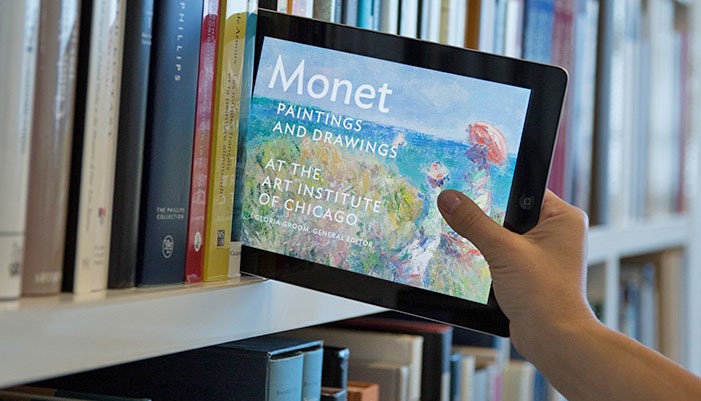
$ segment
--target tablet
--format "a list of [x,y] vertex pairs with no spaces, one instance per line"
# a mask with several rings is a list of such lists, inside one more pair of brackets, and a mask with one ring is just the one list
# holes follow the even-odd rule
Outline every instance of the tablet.
[[560,68],[269,11],[260,10],[256,31],[253,85],[249,114],[240,138],[235,226],[243,245],[241,271],[496,335],[508,336],[508,321],[494,299],[488,266],[478,249],[450,229],[437,209],[436,198],[443,189],[456,189],[469,195],[489,216],[514,232],[525,233],[537,223],[544,194],[567,80],[566,72]]

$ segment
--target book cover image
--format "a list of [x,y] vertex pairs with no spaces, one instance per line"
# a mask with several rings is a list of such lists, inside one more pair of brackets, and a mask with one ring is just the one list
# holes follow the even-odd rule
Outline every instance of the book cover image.
[[499,223],[503,223],[530,94],[528,89],[267,37],[264,41],[256,78],[245,145],[245,163],[242,207],[241,239],[245,245],[486,304],[491,282],[488,266],[477,249],[450,229],[437,209],[436,198],[443,189],[455,189],[466,193]]

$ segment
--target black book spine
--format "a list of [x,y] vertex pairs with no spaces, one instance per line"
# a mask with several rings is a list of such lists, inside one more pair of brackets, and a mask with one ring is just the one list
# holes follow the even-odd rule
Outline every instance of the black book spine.
[[138,258],[138,235],[144,143],[146,120],[148,82],[150,59],[154,0],[131,0],[127,2],[120,108],[119,129],[117,140],[117,155],[114,188],[113,219],[111,235],[110,256],[108,276],[108,288],[127,288],[135,286],[135,275]]
[[154,10],[153,33],[147,114],[139,236],[139,261],[137,265],[137,285],[161,284],[182,282],[184,278],[192,155],[194,131],[199,52],[203,5],[203,0],[156,1]]
[[276,11],[277,7],[277,0],[259,0],[259,7],[274,11]]
[[90,43],[92,24],[93,0],[83,0],[81,5],[80,26],[78,50],[74,112],[73,141],[71,155],[70,179],[69,184],[69,196],[66,225],[65,249],[61,291],[72,292],[75,274],[75,264],[81,178],[81,170],[83,151],[85,120],[90,52]]
[[327,387],[332,387],[346,389],[348,382],[348,363],[350,354],[348,349],[340,347],[324,346],[322,369],[322,386]]

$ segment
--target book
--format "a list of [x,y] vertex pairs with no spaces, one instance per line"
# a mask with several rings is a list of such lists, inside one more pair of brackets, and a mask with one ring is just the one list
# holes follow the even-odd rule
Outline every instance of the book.
[[138,234],[144,147],[146,122],[148,80],[149,76],[154,0],[135,0],[127,2],[126,9],[122,74],[117,142],[117,149],[114,184],[114,192],[110,249],[117,249],[119,252],[110,252],[107,288],[129,288],[135,286],[135,276],[138,257],[139,238]]
[[244,48],[246,34],[247,4],[245,0],[226,1],[225,20],[220,40],[218,71],[216,81],[211,143],[210,171],[207,198],[207,205],[205,227],[203,281],[211,281],[227,279],[228,275],[233,203],[239,130],[239,120],[242,90]]
[[[243,173],[245,162],[245,140],[248,130],[253,83],[255,51],[257,21],[258,17],[258,0],[248,0],[246,10],[247,14],[246,19],[245,40],[241,81],[241,98],[239,111],[238,132],[238,147],[236,156],[235,177],[234,189],[243,186],[244,177]],[[241,215],[243,196],[234,194],[231,224],[229,254],[228,277],[240,277],[240,269],[242,245],[241,240]]]
[[[640,93],[637,100],[643,103],[643,113],[636,113],[634,117],[647,121],[648,139],[647,158],[637,165],[636,173],[643,175],[643,189],[635,200],[644,199],[644,204],[636,217],[667,215],[677,210],[682,168],[679,161],[682,155],[682,118],[681,111],[684,106],[680,101],[683,82],[679,67],[684,59],[681,49],[681,34],[676,28],[677,21],[675,17],[676,9],[675,2],[664,0],[653,0],[647,2],[639,21],[641,35],[646,35],[638,43],[642,57],[636,67],[640,69],[646,66],[642,79],[647,81],[648,93]],[[647,47],[648,55],[643,51]]]
[[340,6],[341,0],[316,0],[313,5],[313,18],[327,21],[332,22],[338,22],[336,19],[336,13],[337,5]]
[[[479,49],[481,24],[482,4],[482,0],[472,0],[468,1],[467,8],[466,24],[465,33],[464,44],[466,48],[475,49]],[[486,2],[490,0],[485,0]]]
[[288,13],[296,15],[310,18],[313,16],[314,4],[314,0],[288,0],[287,11]]
[[574,48],[574,64],[578,67],[571,86],[573,94],[571,117],[569,121],[572,139],[570,144],[574,150],[572,156],[573,181],[571,185],[571,196],[573,204],[586,211],[590,210],[593,163],[594,132],[596,87],[597,38],[598,34],[599,0],[585,0],[576,2],[575,17]]
[[684,310],[685,278],[685,273],[688,269],[689,263],[687,254],[681,249],[671,249],[656,254],[653,262],[657,268],[657,278],[659,289],[658,299],[659,305],[658,329],[659,333],[659,350],[662,354],[679,363],[684,363],[686,357],[684,350],[685,338],[683,316],[679,311]]
[[358,0],[357,23],[357,27],[368,29],[372,29],[374,23],[373,18],[373,6],[374,0]]
[[428,41],[438,42],[440,38],[441,18],[441,1],[425,1],[427,0],[421,2],[421,10],[420,14],[421,16],[420,23],[419,38]]
[[506,4],[506,8],[504,34],[504,55],[509,57],[522,58],[523,27],[522,25],[523,19],[524,7],[523,0],[508,0]]
[[453,355],[459,356],[456,368],[460,377],[457,378],[457,384],[460,401],[475,401],[475,380],[474,378],[476,370],[476,356],[468,354],[457,353]]
[[348,383],[348,362],[350,353],[348,349],[344,347],[340,347],[324,346],[322,368],[322,385],[327,387],[346,388]]
[[189,207],[186,260],[185,258],[185,282],[192,283],[202,281],[204,258],[203,246],[207,239],[206,225],[207,203],[207,194],[211,169],[211,152],[215,98],[215,78],[218,72],[218,47],[220,36],[221,9],[225,9],[227,1],[211,0],[205,0],[203,6],[203,14],[200,38],[200,49],[197,88],[197,98],[195,110],[195,124],[193,144],[193,152]]
[[361,362],[372,362],[396,364],[408,367],[409,400],[420,400],[421,388],[422,356],[423,348],[423,337],[415,335],[377,332],[316,326],[281,333],[281,335],[307,339],[323,339],[326,345],[341,347],[347,347],[350,353],[349,362],[349,379],[368,381],[368,378],[361,378],[353,376],[354,366]]
[[200,37],[202,18],[203,0],[185,0],[176,2],[155,2],[150,77],[147,102],[147,118],[142,185],[142,201],[139,234],[141,244],[135,282],[139,286],[183,282],[187,240],[187,222],[192,160]]
[[[554,8],[553,36],[551,62],[568,70],[571,76],[575,74],[573,62],[573,45],[572,41],[574,24],[574,0],[555,0]],[[569,201],[571,197],[567,186],[571,179],[570,145],[568,127],[567,123],[561,123],[558,132],[548,184],[548,188],[560,197]],[[572,96],[569,92],[565,99],[561,119],[564,122],[568,121]]]
[[322,391],[322,372],[324,356],[324,352],[323,341],[309,341],[287,337],[278,337],[273,335],[250,341],[262,341],[267,343],[278,344],[278,346],[282,346],[302,352],[303,356],[302,395],[302,400],[307,401],[319,401],[319,395]]
[[75,128],[74,137],[79,136],[83,139],[76,142],[73,152],[71,200],[69,206],[78,210],[69,216],[68,226],[75,226],[75,237],[68,236],[62,290],[77,293],[85,293],[103,290],[107,288],[117,143],[124,31],[126,0],[95,0],[92,5],[92,14],[83,16],[92,19],[88,36],[80,40],[89,40],[89,50],[87,74],[77,78],[87,80],[84,107],[76,108],[76,119],[84,119],[84,124]]
[[302,399],[303,355],[298,346],[288,346],[283,343],[263,337],[258,337],[138,361],[47,380],[34,384],[67,390],[139,398],[147,397],[155,401],[187,401],[212,399],[216,400],[235,399],[239,401],[298,401]]
[[350,364],[349,373],[350,380],[355,381],[364,381],[377,383],[379,388],[379,396],[382,401],[404,401],[412,399],[409,394],[411,385],[410,376],[410,368],[406,365],[389,362],[366,361],[360,360]]
[[339,327],[362,330],[417,335],[423,337],[421,385],[421,401],[440,400],[448,400],[450,391],[450,361],[453,327],[448,325],[420,320],[402,320],[389,317],[385,317],[381,314],[377,316],[372,316],[356,318],[333,323],[331,327]]
[[0,41],[3,47],[4,59],[0,66],[0,147],[0,185],[4,194],[0,199],[0,300],[19,298],[21,291],[22,272],[24,261],[24,250],[29,179],[30,157],[34,101],[35,75],[37,56],[37,43],[39,35],[39,1],[20,2],[6,1],[1,2],[3,12],[0,16]]
[[400,7],[399,0],[384,0],[380,3],[382,7],[380,13],[380,26],[379,24],[380,31],[388,33],[397,34],[398,30]]
[[477,49],[488,52],[496,52],[496,38],[497,8],[497,2],[500,0],[480,0],[479,19],[479,32],[477,36]]
[[462,355],[458,353],[451,353],[450,360],[450,365],[451,371],[450,378],[450,394],[449,401],[460,401],[462,395],[461,390],[461,384],[462,376],[463,372],[461,363]]
[[453,346],[452,352],[475,357],[475,368],[472,380],[474,400],[501,400],[504,372],[508,359],[508,348],[505,350],[489,347],[469,346],[462,345],[458,346]]
[[529,362],[521,360],[511,360],[506,364],[503,377],[502,390],[502,401],[532,401],[534,397],[534,393],[535,367]]
[[54,388],[27,386],[18,386],[7,389],[7,391],[23,394],[30,396],[39,397],[38,399],[45,399],[42,397],[56,397],[75,399],[99,401],[151,401],[147,398],[139,398],[123,397],[101,394],[86,393],[69,391]]
[[357,26],[358,24],[358,4],[359,0],[342,0],[342,19],[340,22],[346,25]]
[[456,0],[441,0],[440,32],[439,33],[439,42],[445,44],[451,44],[455,42],[455,38],[456,30],[455,21],[458,5]]
[[376,383],[357,381],[350,381],[347,388],[348,396],[348,401],[379,401],[379,385]]
[[524,7],[523,39],[522,54],[525,59],[546,63],[549,63],[551,59],[553,35],[554,7],[554,0],[525,0]]
[[399,35],[415,38],[419,37],[417,32],[419,20],[419,13],[418,0],[402,0],[400,3],[400,10],[398,31]]
[[36,90],[41,92],[41,96],[35,96],[28,199],[26,224],[25,263],[22,280],[22,295],[46,295],[58,293],[61,287],[65,242],[74,118],[76,75],[80,18],[80,2],[76,0],[42,1],[36,80]]

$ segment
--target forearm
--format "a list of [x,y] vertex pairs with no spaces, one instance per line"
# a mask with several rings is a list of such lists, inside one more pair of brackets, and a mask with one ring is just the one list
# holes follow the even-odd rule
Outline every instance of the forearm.
[[605,327],[597,321],[587,319],[577,323],[554,329],[542,330],[538,333],[523,339],[520,345],[524,353],[544,375],[556,389],[570,401],[601,400],[701,400],[701,378],[695,376],[667,358],[619,333]]

